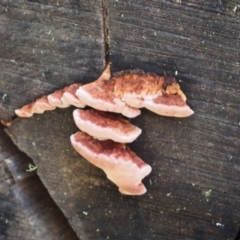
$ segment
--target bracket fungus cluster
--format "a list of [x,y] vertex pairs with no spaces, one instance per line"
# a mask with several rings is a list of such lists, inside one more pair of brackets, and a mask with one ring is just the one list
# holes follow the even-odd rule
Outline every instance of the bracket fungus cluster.
[[71,105],[81,108],[88,106],[93,108],[86,110],[78,109],[74,110],[73,117],[77,127],[81,130],[70,137],[71,142],[76,151],[93,164],[104,171],[109,179],[118,186],[119,190],[122,194],[133,195],[143,195],[147,190],[141,180],[149,174],[152,168],[128,148],[125,143],[129,143],[135,140],[141,133],[141,129],[131,124],[117,112],[130,119],[141,114],[140,108],[146,108],[160,115],[176,117],[188,117],[194,113],[186,103],[186,97],[180,88],[174,77],[166,76],[161,76],[151,73],[146,73],[141,70],[131,70],[118,72],[111,77],[110,67],[109,63],[101,76],[95,81],[86,85],[78,84],[73,84],[49,95],[41,97],[34,102],[14,111],[20,117],[30,117],[35,113],[42,113],[46,111],[55,109],[56,107],[65,108]]

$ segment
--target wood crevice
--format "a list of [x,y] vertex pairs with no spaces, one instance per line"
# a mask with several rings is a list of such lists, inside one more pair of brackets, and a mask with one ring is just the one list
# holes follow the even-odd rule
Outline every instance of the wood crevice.
[[110,52],[109,35],[109,14],[108,9],[107,0],[102,0],[102,6],[103,22],[103,31],[104,41],[105,57],[105,66],[110,60]]
[[236,236],[234,239],[235,240],[240,240],[240,225]]

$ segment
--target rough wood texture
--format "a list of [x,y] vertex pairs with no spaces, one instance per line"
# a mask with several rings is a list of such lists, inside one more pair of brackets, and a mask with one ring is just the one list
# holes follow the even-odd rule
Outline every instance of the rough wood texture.
[[41,182],[36,174],[35,174],[30,177],[21,181],[19,181],[13,185],[12,189],[14,196],[17,200],[24,212],[34,232],[36,239],[40,239],[53,240],[63,239],[67,240],[70,239],[75,240],[79,239],[76,234],[70,226],[67,220],[63,214],[54,202]]
[[12,183],[14,185],[14,180],[12,176],[4,165],[5,160],[10,159],[18,153],[18,151],[3,131],[3,129],[0,125],[0,240],[13,240],[17,239],[22,240],[28,239],[29,240],[33,240],[34,238],[33,232],[29,224],[28,220],[25,216],[21,207],[17,203],[11,190]]
[[29,164],[33,164],[32,160],[27,156],[16,148],[4,132],[2,126],[0,129],[0,144],[1,148],[0,155],[0,167],[1,171],[0,176],[0,205],[1,213],[0,217],[1,221],[0,234],[0,239],[45,239],[49,240],[58,239],[78,239],[75,233],[69,225],[64,215],[50,196],[37,175],[35,171],[29,172]]
[[[116,187],[107,180],[102,172],[92,166],[77,154],[70,145],[69,136],[77,130],[73,123],[72,114],[73,108],[36,115],[31,119],[17,119],[8,130],[12,138],[19,147],[31,157],[38,166],[38,174],[51,195],[61,209],[71,225],[81,239],[194,239],[219,240],[232,239],[236,236],[240,220],[239,204],[240,198],[240,151],[239,66],[239,11],[234,11],[237,1],[142,1],[117,1],[109,0],[106,5],[109,16],[105,26],[109,28],[110,57],[115,71],[132,67],[137,67],[160,74],[166,71],[178,71],[177,77],[190,105],[195,111],[195,115],[187,119],[164,118],[144,110],[141,116],[131,121],[143,129],[143,133],[130,147],[142,158],[153,167],[153,173],[143,181],[149,192],[141,197],[120,196]],[[0,74],[16,69],[14,75],[19,82],[7,80],[10,75],[1,75],[0,89],[7,84],[20,88],[20,93],[26,93],[26,98],[19,100],[4,102],[4,109],[8,108],[7,115],[1,113],[1,117],[12,116],[12,110],[17,106],[53,89],[76,81],[76,76],[85,76],[84,81],[94,80],[103,69],[103,58],[96,60],[99,52],[104,47],[103,42],[99,40],[89,54],[93,54],[93,62],[98,60],[98,64],[87,66],[80,62],[76,66],[77,70],[76,75],[59,74],[53,88],[51,84],[45,85],[46,80],[42,75],[43,69],[58,60],[55,71],[65,70],[61,67],[69,64],[69,55],[63,58],[46,58],[39,53],[35,68],[39,68],[40,90],[36,90],[36,85],[23,85],[26,78],[32,73],[22,72],[16,62],[12,63],[6,52],[2,50],[1,57],[7,58],[10,65],[4,64]],[[76,33],[80,36],[94,27],[87,17],[84,31]],[[63,19],[59,17],[59,32],[67,31],[61,24]],[[98,14],[92,15],[99,27],[101,18]],[[74,22],[79,13],[69,17],[69,11],[65,14]],[[81,55],[73,51],[75,61],[81,59]],[[49,50],[62,45],[60,39],[57,45],[50,45]],[[19,56],[24,59],[25,54],[18,46]],[[76,42],[70,41],[68,47],[75,48]],[[37,91],[35,95],[28,94],[31,88]],[[52,1],[47,5],[43,5],[44,9],[54,5]],[[89,1],[91,5],[100,3],[95,1]],[[57,11],[64,11],[56,5]],[[6,20],[5,24],[1,22],[0,26],[6,26]],[[54,21],[54,30],[58,25]],[[94,71],[87,71],[95,66]]]
[[22,1],[1,1],[0,6],[0,64],[1,68],[0,75],[0,119],[9,120],[13,115],[15,109],[45,94],[74,82],[87,81],[97,76],[96,72],[104,67],[105,63],[104,47],[102,25],[102,14],[101,1],[47,1],[43,0],[37,1]]
[[[45,94],[74,82],[88,81],[98,76],[105,64],[104,44],[102,26],[102,2],[100,1],[34,1],[1,1],[0,6],[0,113],[0,119],[6,120],[10,120],[14,113],[14,109],[37,98],[43,94]],[[33,191],[33,187],[41,188],[41,185],[37,185],[37,181],[28,179],[24,180],[14,185],[12,199],[21,204],[20,210],[23,210],[27,217],[19,228],[8,228],[4,213],[9,212],[12,217],[12,209],[7,208],[2,200],[0,206],[3,210],[3,218],[1,226],[3,230],[3,240],[6,237],[5,230],[9,232],[8,237],[27,239],[37,238],[52,239],[55,233],[55,238],[75,239],[73,231],[66,228],[66,224],[58,210],[46,214],[46,210],[50,207],[55,209],[55,206],[49,205],[50,199],[46,190],[42,188],[41,195],[35,195]],[[11,168],[12,171],[10,176],[15,175],[19,177],[18,166],[21,159],[15,158],[12,165],[8,165],[7,168]],[[42,227],[40,228],[33,227],[34,235],[28,225],[28,220],[34,220],[30,222]],[[11,185],[4,185],[4,180],[1,184],[1,188],[11,188]],[[10,148],[8,154],[14,156],[13,149]],[[32,133],[25,129],[26,137]],[[24,204],[32,201],[28,208]],[[61,231],[66,232],[65,236],[61,235]],[[49,122],[44,124],[51,124],[52,120],[48,119]],[[2,142],[1,144],[0,154],[2,154]],[[77,233],[81,238],[81,231]],[[37,214],[31,215],[34,210]],[[40,199],[36,203],[36,197]],[[75,221],[78,226],[82,225]],[[46,231],[48,235],[43,236]],[[16,213],[17,220],[19,213]],[[49,221],[54,222],[49,225]],[[62,115],[59,120],[64,118]]]
[[[240,184],[239,166],[240,154],[240,147],[239,74],[239,12],[233,12],[238,1],[172,1],[129,1],[109,1],[109,28],[111,47],[111,59],[116,70],[132,66],[161,73],[169,70],[173,71],[177,70],[180,83],[188,98],[188,102],[195,112],[194,116],[188,119],[164,119],[145,111],[137,121],[139,126],[143,127],[143,133],[138,142],[134,143],[134,149],[153,165],[153,172],[150,177],[152,184],[149,194],[153,194],[154,204],[148,207],[149,215],[145,217],[144,222],[154,221],[150,226],[151,232],[141,234],[147,238],[165,239],[166,230],[158,231],[166,225],[171,230],[173,239],[228,239],[235,237],[240,220],[239,216]],[[175,216],[175,223],[160,217],[170,215]]]

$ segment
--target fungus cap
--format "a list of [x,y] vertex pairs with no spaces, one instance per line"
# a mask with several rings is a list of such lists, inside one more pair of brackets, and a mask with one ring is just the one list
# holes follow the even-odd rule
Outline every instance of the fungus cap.
[[38,113],[40,114],[46,111],[54,110],[56,107],[51,105],[48,101],[47,96],[42,96],[44,97],[39,98],[34,102],[26,105],[19,109],[15,110],[16,115],[20,117],[31,117],[34,113]]
[[168,95],[163,95],[154,99],[145,101],[144,103],[144,107],[160,115],[166,116],[177,117],[186,117],[190,116],[194,113],[192,109],[183,100],[180,95],[172,95],[166,96]]
[[103,141],[99,141],[93,138],[87,134],[82,132],[78,132],[70,137],[71,142],[76,151],[82,155],[86,159],[97,167],[102,169],[106,174],[108,179],[115,183],[119,187],[119,191],[124,194],[131,195],[140,195],[145,194],[146,190],[145,186],[141,182],[143,178],[147,176],[151,171],[151,167],[147,164],[141,159],[124,144],[114,142],[110,140]]
[[60,108],[66,108],[70,106],[70,104],[68,104],[68,103],[61,100],[63,95],[66,88],[62,89],[61,89],[54,92],[53,93],[48,95],[47,97],[48,101],[50,104],[50,105]]
[[137,116],[141,113],[139,109],[128,106],[126,103],[119,98],[114,96],[114,88],[115,82],[110,79],[111,76],[110,71],[110,64],[108,64],[106,68],[100,77],[95,81],[91,83],[81,86],[76,92],[77,97],[84,103],[87,105],[99,110],[120,113],[127,117],[132,118]]
[[185,117],[189,116],[194,113],[186,103],[186,98],[175,78],[171,76],[159,76],[155,74],[151,73],[146,73],[141,70],[127,70],[115,74],[111,80],[115,82],[114,93],[115,97],[118,97],[132,107],[138,108],[142,108],[144,107],[160,115],[166,116],[179,117]]
[[81,85],[82,87],[82,84],[81,83],[77,83],[75,84],[71,84],[70,86],[66,87],[62,96],[61,101],[65,104],[72,105],[76,107],[83,108],[87,105],[85,104],[77,97],[76,92]]
[[112,113],[106,112],[102,112],[94,109],[84,110],[77,109],[73,111],[73,117],[76,124],[79,129],[100,140],[110,139],[116,142],[125,143],[129,143],[135,140],[141,133],[141,129],[135,126],[130,123],[120,115]]

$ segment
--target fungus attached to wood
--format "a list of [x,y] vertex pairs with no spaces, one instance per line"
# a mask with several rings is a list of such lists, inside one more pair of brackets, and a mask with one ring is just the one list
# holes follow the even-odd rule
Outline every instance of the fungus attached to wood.
[[141,70],[129,70],[127,71],[123,71],[115,74],[111,80],[115,82],[114,91],[114,95],[127,103],[129,106],[137,108],[142,108],[144,107],[160,115],[166,116],[179,117],[188,117],[194,113],[186,103],[186,97],[180,88],[174,77],[170,76],[159,76],[155,74],[151,73],[146,73]]
[[140,195],[146,193],[146,189],[141,180],[151,172],[151,167],[142,160],[123,143],[128,143],[134,141],[141,133],[141,129],[131,124],[121,116],[115,113],[120,113],[125,116],[131,118],[138,116],[141,112],[139,108],[146,108],[160,115],[175,117],[188,117],[194,113],[186,102],[186,97],[173,76],[159,76],[153,73],[146,73],[141,70],[129,70],[116,73],[111,77],[110,68],[110,62],[99,78],[94,82],[84,85],[80,83],[73,84],[63,89],[38,99],[34,102],[14,111],[19,117],[29,117],[36,113],[42,113],[47,110],[54,110],[56,107],[63,108],[73,105],[80,108],[87,106],[94,108],[89,110],[75,110],[73,113],[74,120],[79,129],[83,131],[75,134],[71,136],[71,142],[74,148],[85,158],[90,162],[103,170],[106,174],[108,178],[118,186],[121,193],[131,195]]
[[110,64],[108,64],[106,68],[100,77],[95,81],[91,83],[82,86],[76,91],[76,95],[77,95],[79,99],[87,105],[99,110],[120,113],[127,117],[132,118],[137,116],[141,113],[139,109],[129,106],[123,101],[119,98],[114,96],[114,90],[115,82],[110,79],[111,78],[110,69]]
[[111,78],[110,71],[110,63],[101,76],[94,82],[82,86],[75,92],[79,99],[87,105],[99,110],[120,113],[130,118],[138,116],[141,113],[139,109],[144,107],[160,115],[176,117],[188,117],[194,113],[186,103],[186,97],[180,88],[174,77],[170,76],[161,76],[151,73],[146,73],[141,70],[129,70],[116,73]]
[[119,191],[123,194],[132,195],[141,195],[145,193],[146,189],[141,180],[148,175],[151,171],[151,167],[147,164],[141,159],[124,144],[114,142],[110,140],[103,141],[99,141],[93,138],[87,134],[82,132],[78,132],[71,136],[70,139],[73,146],[76,150],[79,153],[86,159],[97,167],[102,169],[106,174],[108,179],[115,183],[119,187]]
[[35,113],[41,114],[42,113],[45,111],[48,111],[53,110],[57,107],[52,106],[48,101],[47,96],[44,96],[38,99],[34,102],[26,105],[19,109],[15,110],[16,115],[20,117],[30,117]]
[[166,116],[181,117],[187,117],[193,114],[194,113],[191,109],[181,97],[180,95],[167,95],[158,96],[158,97],[154,99],[149,100],[145,100],[144,105],[145,108],[160,115]]
[[77,83],[75,84],[71,84],[70,86],[66,87],[61,99],[62,102],[66,104],[68,104],[68,106],[72,105],[76,107],[83,108],[87,105],[81,101],[76,95],[76,92],[79,87],[83,85],[81,83]]
[[119,115],[112,113],[99,111],[94,109],[84,110],[76,109],[73,113],[73,117],[76,124],[79,129],[100,140],[110,139],[116,142],[125,143],[129,143],[135,140],[141,133],[141,129],[133,125]]
[[30,117],[35,113],[41,114],[42,113],[46,111],[53,110],[57,107],[60,108],[66,108],[72,105],[77,107],[84,108],[86,105],[79,100],[81,99],[77,98],[77,97],[75,93],[76,91],[82,84],[78,83],[80,84],[73,84],[62,89],[56,91],[52,93],[47,96],[44,96],[31,103],[26,105],[19,109],[15,110],[16,115],[20,117]]
[[66,88],[62,89],[56,91],[51,94],[48,95],[47,98],[50,105],[60,108],[66,108],[70,106],[71,105],[66,102],[64,102],[61,100],[64,92]]
[[41,113],[47,110],[52,110],[56,107],[64,108],[73,105],[80,108],[83,108],[87,105],[99,110],[117,113],[120,113],[125,116],[131,118],[138,116],[142,112],[138,109],[144,107],[160,115],[178,117],[188,117],[194,113],[186,103],[186,97],[180,88],[174,77],[168,76],[161,76],[151,73],[146,73],[141,70],[129,70],[116,73],[111,78],[110,69],[110,65],[109,63],[101,76],[95,81],[86,85],[78,84],[73,84],[61,90],[58,90],[51,94],[38,99],[33,103],[27,105],[22,108],[15,111],[16,114],[21,117],[30,117],[34,113]]

